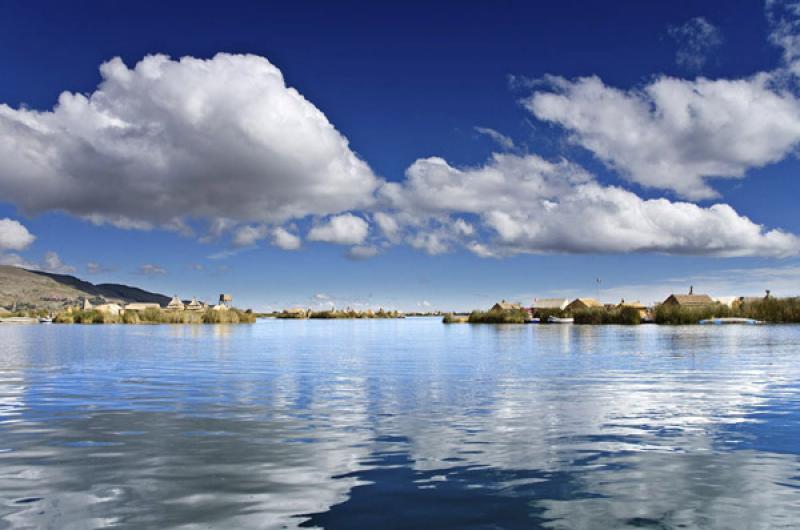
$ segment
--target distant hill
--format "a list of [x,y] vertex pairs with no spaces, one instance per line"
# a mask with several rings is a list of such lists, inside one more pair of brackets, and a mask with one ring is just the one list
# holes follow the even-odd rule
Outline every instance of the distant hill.
[[94,300],[104,299],[110,302],[126,303],[133,302],[147,302],[165,305],[169,302],[170,298],[164,295],[121,284],[94,284],[69,275],[57,274],[23,269],[18,267],[0,265],[0,307],[11,308],[15,303],[18,309],[29,308],[42,308],[55,309],[76,303],[83,298]]

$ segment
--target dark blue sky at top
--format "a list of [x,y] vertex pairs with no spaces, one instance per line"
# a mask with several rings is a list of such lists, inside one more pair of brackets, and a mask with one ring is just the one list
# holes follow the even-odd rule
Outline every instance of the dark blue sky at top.
[[[763,2],[742,0],[646,2],[639,1],[467,2],[143,2],[0,2],[0,103],[50,110],[61,91],[92,92],[100,79],[98,65],[118,55],[131,67],[146,54],[209,57],[220,51],[263,55],[281,69],[287,81],[323,112],[376,173],[389,180],[401,180],[404,171],[416,158],[437,155],[457,165],[478,165],[496,148],[473,130],[475,126],[488,126],[512,137],[523,148],[550,158],[565,154],[595,172],[605,182],[619,182],[615,176],[579,147],[567,145],[562,130],[534,121],[518,102],[531,90],[509,83],[509,76],[532,80],[549,73],[569,77],[597,75],[608,85],[627,88],[643,84],[658,74],[694,77],[675,63],[676,44],[667,29],[701,15],[719,28],[725,40],[700,73],[705,76],[735,78],[777,66],[781,52],[769,43]],[[407,274],[408,281],[425,291],[430,281],[468,259],[474,275],[503,269],[518,275],[545,264],[564,286],[570,283],[567,271],[578,269],[582,256],[524,256],[500,262],[482,260],[464,253],[432,258],[404,248],[394,250],[392,263],[380,258],[361,264],[342,259],[340,249],[322,248],[301,258],[270,248],[247,253],[229,267],[257,275],[254,254],[280,270],[296,268],[298,259],[312,259],[333,266],[336,275],[313,287],[330,290],[367,273],[377,278],[400,273],[394,268],[416,263],[428,272]],[[149,248],[179,252],[185,262],[201,258],[210,251],[174,234],[126,232],[49,214],[25,222],[39,238],[41,250],[67,240],[73,249],[57,248],[61,254],[76,261],[89,252],[89,240],[105,244],[108,259],[121,250],[144,252]],[[759,170],[759,178],[714,183],[725,202],[760,223],[800,233],[800,221],[793,213],[800,186],[794,176],[798,163],[793,159]],[[720,260],[639,256],[604,256],[591,258],[605,275],[627,281],[645,280],[645,273],[618,274],[620,264],[630,262],[662,276],[681,270],[699,272],[721,266]],[[190,284],[188,278],[158,278],[139,281],[155,288]],[[496,286],[497,294],[530,292],[533,288],[509,283]],[[460,293],[470,274],[455,273],[451,291]],[[646,197],[671,195],[625,183],[626,187]],[[0,196],[0,215],[20,216]],[[287,291],[303,286],[299,275],[282,287]],[[165,255],[178,268],[178,257]],[[743,261],[727,260],[725,268]]]
[[130,67],[148,53],[210,57],[220,51],[263,54],[283,71],[289,85],[295,86],[326,115],[379,174],[396,181],[411,161],[434,153],[462,163],[479,163],[487,152],[474,142],[476,124],[498,129],[539,152],[559,151],[545,126],[532,127],[528,114],[516,103],[526,90],[510,90],[508,75],[537,78],[549,73],[570,77],[598,74],[607,84],[624,87],[639,85],[658,73],[686,75],[675,63],[675,43],[667,34],[668,27],[701,15],[714,22],[726,37],[722,48],[702,72],[707,76],[738,77],[777,63],[779,51],[769,44],[761,1],[689,2],[558,2],[404,2],[401,6],[382,2],[155,2],[52,2],[6,2],[0,12],[0,101],[42,109],[51,108],[61,90],[89,92],[99,83],[98,64],[119,55]]

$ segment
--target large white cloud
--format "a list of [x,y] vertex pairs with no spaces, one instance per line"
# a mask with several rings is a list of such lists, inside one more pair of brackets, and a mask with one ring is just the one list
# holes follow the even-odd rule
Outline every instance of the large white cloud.
[[26,227],[17,221],[9,218],[4,218],[0,220],[0,252],[7,250],[23,250],[32,244],[35,239],[34,235],[30,233]]
[[587,77],[574,80],[552,77],[549,90],[539,90],[524,102],[526,107],[539,119],[558,124],[569,130],[571,140],[589,150],[628,179],[648,187],[672,190],[689,199],[706,199],[717,195],[704,179],[709,177],[742,178],[748,169],[760,167],[780,160],[795,149],[800,139],[800,101],[791,93],[778,87],[770,74],[762,73],[747,79],[731,80],[712,80],[701,78],[691,81],[662,76],[643,88],[624,91],[606,85],[598,77]]
[[[52,112],[0,107],[0,196],[29,212],[60,210],[98,222],[130,228],[164,227],[188,233],[190,219],[208,220],[207,242],[227,236],[234,247],[250,247],[267,238],[277,247],[294,250],[302,245],[294,219],[315,218],[306,239],[354,246],[349,256],[365,259],[389,244],[404,243],[434,255],[462,245],[481,256],[500,256],[523,252],[657,252],[727,256],[784,256],[798,253],[797,237],[778,230],[767,230],[721,203],[707,208],[663,199],[646,200],[624,189],[600,185],[586,170],[566,160],[548,161],[535,155],[496,154],[482,167],[457,169],[440,158],[422,158],[409,167],[403,182],[388,183],[375,176],[321,111],[285,83],[280,71],[261,56],[219,54],[210,60],[148,56],[131,69],[115,58],[101,66],[103,81],[90,96],[63,92]],[[550,77],[550,89],[539,89],[525,104],[539,118],[563,125],[572,132],[572,137],[631,180],[651,187],[671,189],[694,200],[714,195],[705,180],[709,176],[741,177],[748,170],[780,159],[793,149],[800,138],[800,104],[791,93],[779,89],[773,75],[761,74],[741,81],[682,80],[662,77],[640,90],[614,90],[595,77],[568,80]],[[511,148],[513,142],[487,129],[478,129]],[[368,219],[379,226],[379,233],[370,234]]]
[[[686,202],[674,202],[664,199],[646,200],[623,188],[601,185],[580,167],[566,161],[550,162],[534,155],[495,154],[485,166],[458,170],[439,157],[418,160],[407,170],[407,181],[403,184],[386,184],[382,190],[383,199],[398,212],[393,219],[414,218],[416,222],[406,222],[407,243],[434,254],[447,250],[450,243],[459,242],[480,256],[494,256],[521,253],[655,252],[678,254],[724,256],[786,256],[800,253],[800,238],[779,230],[768,230],[740,215],[728,205],[718,204],[705,208]],[[480,231],[455,216],[461,214],[473,214],[481,220]],[[481,240],[477,235],[489,232],[491,244]]]
[[162,55],[147,56],[130,69],[117,57],[101,65],[102,82],[91,95],[63,92],[52,112],[0,106],[0,196],[31,213],[57,209],[98,222],[109,222],[125,227],[171,226],[182,230],[184,218],[278,223],[310,215],[325,215],[368,206],[379,181],[367,165],[352,152],[347,141],[318,109],[293,88],[287,87],[280,70],[264,58],[251,55],[219,54],[208,60],[185,57],[176,61]]

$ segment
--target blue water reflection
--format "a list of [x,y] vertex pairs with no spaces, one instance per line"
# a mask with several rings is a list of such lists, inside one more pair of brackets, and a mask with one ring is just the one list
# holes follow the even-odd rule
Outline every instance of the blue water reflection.
[[252,326],[0,326],[0,528],[187,527],[267,528],[306,527],[345,528],[797,528],[800,510],[800,326],[724,327],[443,326],[436,318],[395,321],[262,321]]

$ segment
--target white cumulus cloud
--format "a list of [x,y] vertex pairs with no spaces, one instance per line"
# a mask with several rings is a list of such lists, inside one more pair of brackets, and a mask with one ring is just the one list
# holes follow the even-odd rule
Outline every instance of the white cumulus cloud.
[[4,218],[0,220],[0,251],[7,250],[23,250],[32,244],[36,237],[29,232],[27,228],[19,222],[8,218]]
[[[728,205],[719,203],[705,208],[689,202],[675,202],[664,199],[646,200],[631,192],[618,187],[602,185],[583,169],[567,161],[551,162],[534,155],[495,154],[483,167],[457,169],[440,158],[419,159],[407,170],[407,181],[403,184],[387,184],[382,191],[385,200],[400,212],[412,211],[416,219],[428,219],[405,226],[408,244],[432,254],[446,252],[455,241],[482,257],[526,253],[618,253],[647,252],[728,257],[737,256],[766,256],[783,257],[800,253],[800,238],[779,230],[769,230],[740,215]],[[455,216],[467,213],[478,215],[482,230],[492,234],[491,241],[483,241],[475,237],[476,228],[465,229],[466,222]]]
[[326,222],[313,227],[308,233],[307,238],[312,241],[319,241],[347,245],[359,245],[366,239],[369,227],[367,222],[362,218],[348,213],[332,217]]
[[323,113],[292,87],[287,86],[280,70],[261,56],[219,54],[208,60],[186,57],[175,61],[163,55],[147,56],[130,69],[117,57],[100,66],[102,81],[94,92],[87,95],[63,92],[53,110],[43,111],[0,105],[0,196],[27,212],[62,211],[98,222],[108,222],[125,228],[172,227],[184,231],[184,219],[279,223],[309,215],[327,215],[369,206],[379,181],[367,165],[352,152],[345,137],[335,129]]
[[261,239],[265,238],[268,234],[268,227],[261,225],[243,225],[235,230],[232,242],[235,247],[249,247],[254,245]]
[[800,103],[795,96],[774,86],[770,75],[760,74],[747,79],[731,80],[710,80],[701,78],[691,81],[661,76],[640,90],[620,90],[606,85],[597,76],[570,80],[550,77],[551,89],[536,91],[524,104],[539,119],[559,124],[569,131],[571,140],[589,150],[628,179],[647,187],[672,190],[689,199],[707,199],[717,195],[704,179],[709,177],[742,178],[748,170],[779,161],[794,149],[800,140]]
[[272,233],[272,243],[279,248],[286,250],[295,250],[299,249],[302,243],[300,237],[290,232],[286,229],[282,227],[276,227]]

